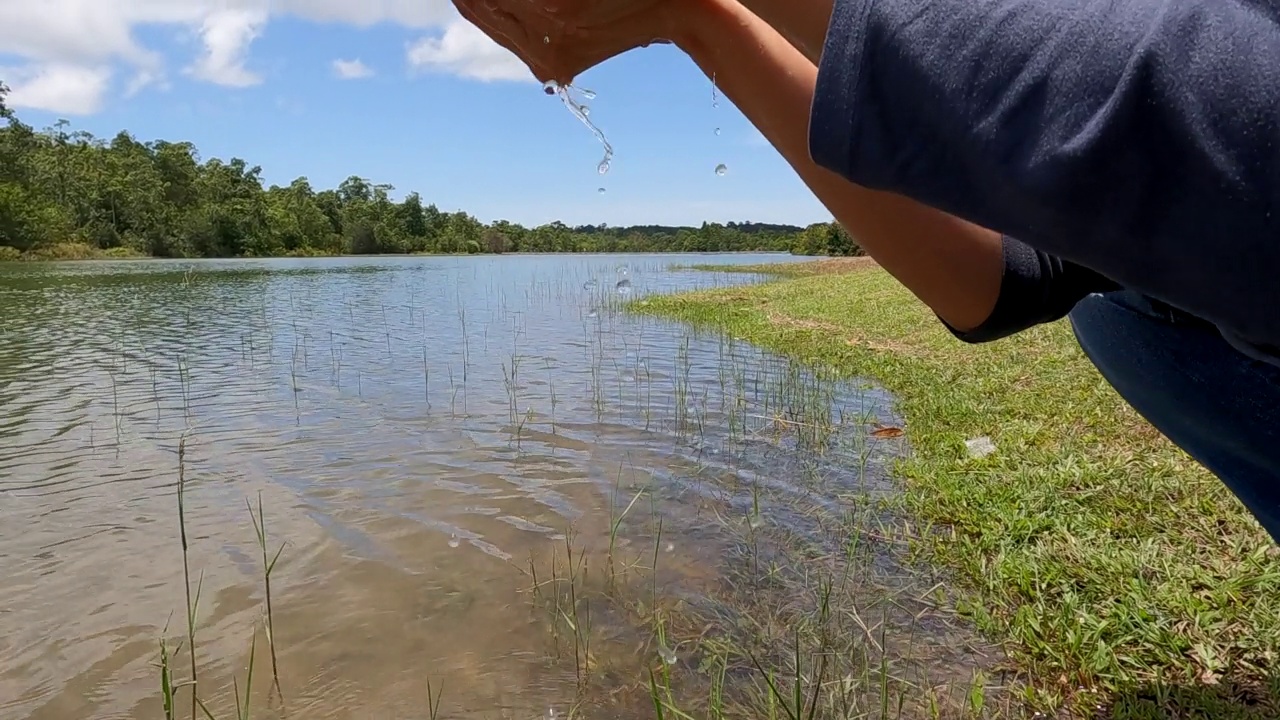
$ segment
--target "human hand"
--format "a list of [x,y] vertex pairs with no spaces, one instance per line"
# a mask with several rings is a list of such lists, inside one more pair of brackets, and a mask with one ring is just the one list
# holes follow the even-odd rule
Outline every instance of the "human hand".
[[667,42],[676,24],[674,9],[685,0],[452,0],[460,13],[495,41],[518,56],[541,82],[554,81],[562,85],[570,84],[578,74],[626,51],[658,42]]

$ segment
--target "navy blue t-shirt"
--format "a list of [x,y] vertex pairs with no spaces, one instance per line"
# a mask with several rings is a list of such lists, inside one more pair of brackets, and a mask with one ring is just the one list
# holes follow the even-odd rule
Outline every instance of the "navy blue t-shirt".
[[815,162],[863,186],[900,193],[1006,235],[1006,274],[996,312],[1010,313],[998,328],[995,314],[983,332],[993,337],[1064,313],[1083,293],[1122,285],[1212,322],[1237,348],[1275,363],[1280,353],[1280,155],[1280,2],[1261,0],[837,0],[821,63],[811,120],[810,149]]

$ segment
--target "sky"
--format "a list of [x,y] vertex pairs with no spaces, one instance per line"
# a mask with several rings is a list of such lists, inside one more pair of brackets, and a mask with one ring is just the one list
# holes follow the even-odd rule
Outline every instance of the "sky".
[[603,152],[599,141],[554,96],[547,96],[522,63],[458,16],[447,0],[0,0],[0,80],[11,88],[9,103],[24,121],[40,129],[64,117],[74,127],[108,139],[123,128],[141,140],[192,141],[205,157],[240,158],[261,167],[267,184],[286,184],[303,175],[317,188],[333,187],[352,174],[394,187],[395,198],[413,190],[445,211],[464,210],[487,222],[502,219],[533,225],[558,220],[571,224],[699,224],[704,221],[749,221],[805,224],[831,219],[782,158],[726,99],[714,107],[712,85],[682,53],[667,45],[634,51],[585,73],[574,84],[595,92],[590,116],[615,148],[612,169],[603,177],[596,171]]

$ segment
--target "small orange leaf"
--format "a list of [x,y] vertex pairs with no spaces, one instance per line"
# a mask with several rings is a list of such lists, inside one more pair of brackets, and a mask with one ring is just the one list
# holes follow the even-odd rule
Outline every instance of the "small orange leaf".
[[870,433],[872,437],[881,439],[896,438],[900,437],[904,435],[904,431],[902,428],[887,426],[882,426],[876,428]]

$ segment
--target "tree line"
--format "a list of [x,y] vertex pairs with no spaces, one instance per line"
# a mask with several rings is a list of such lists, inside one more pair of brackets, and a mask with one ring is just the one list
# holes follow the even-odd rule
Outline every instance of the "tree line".
[[701,227],[639,226],[570,226],[557,222],[531,228],[502,220],[486,224],[465,212],[444,212],[412,191],[397,202],[391,198],[392,187],[352,175],[335,189],[316,190],[304,176],[285,186],[263,184],[262,169],[241,159],[202,158],[190,142],[141,142],[123,130],[108,141],[71,127],[65,119],[41,131],[23,123],[5,102],[8,89],[0,81],[0,259],[70,246],[111,254],[165,257],[249,257],[395,253],[662,252],[788,251],[808,255],[861,255],[856,243],[834,222],[803,227],[756,223],[704,223]]

